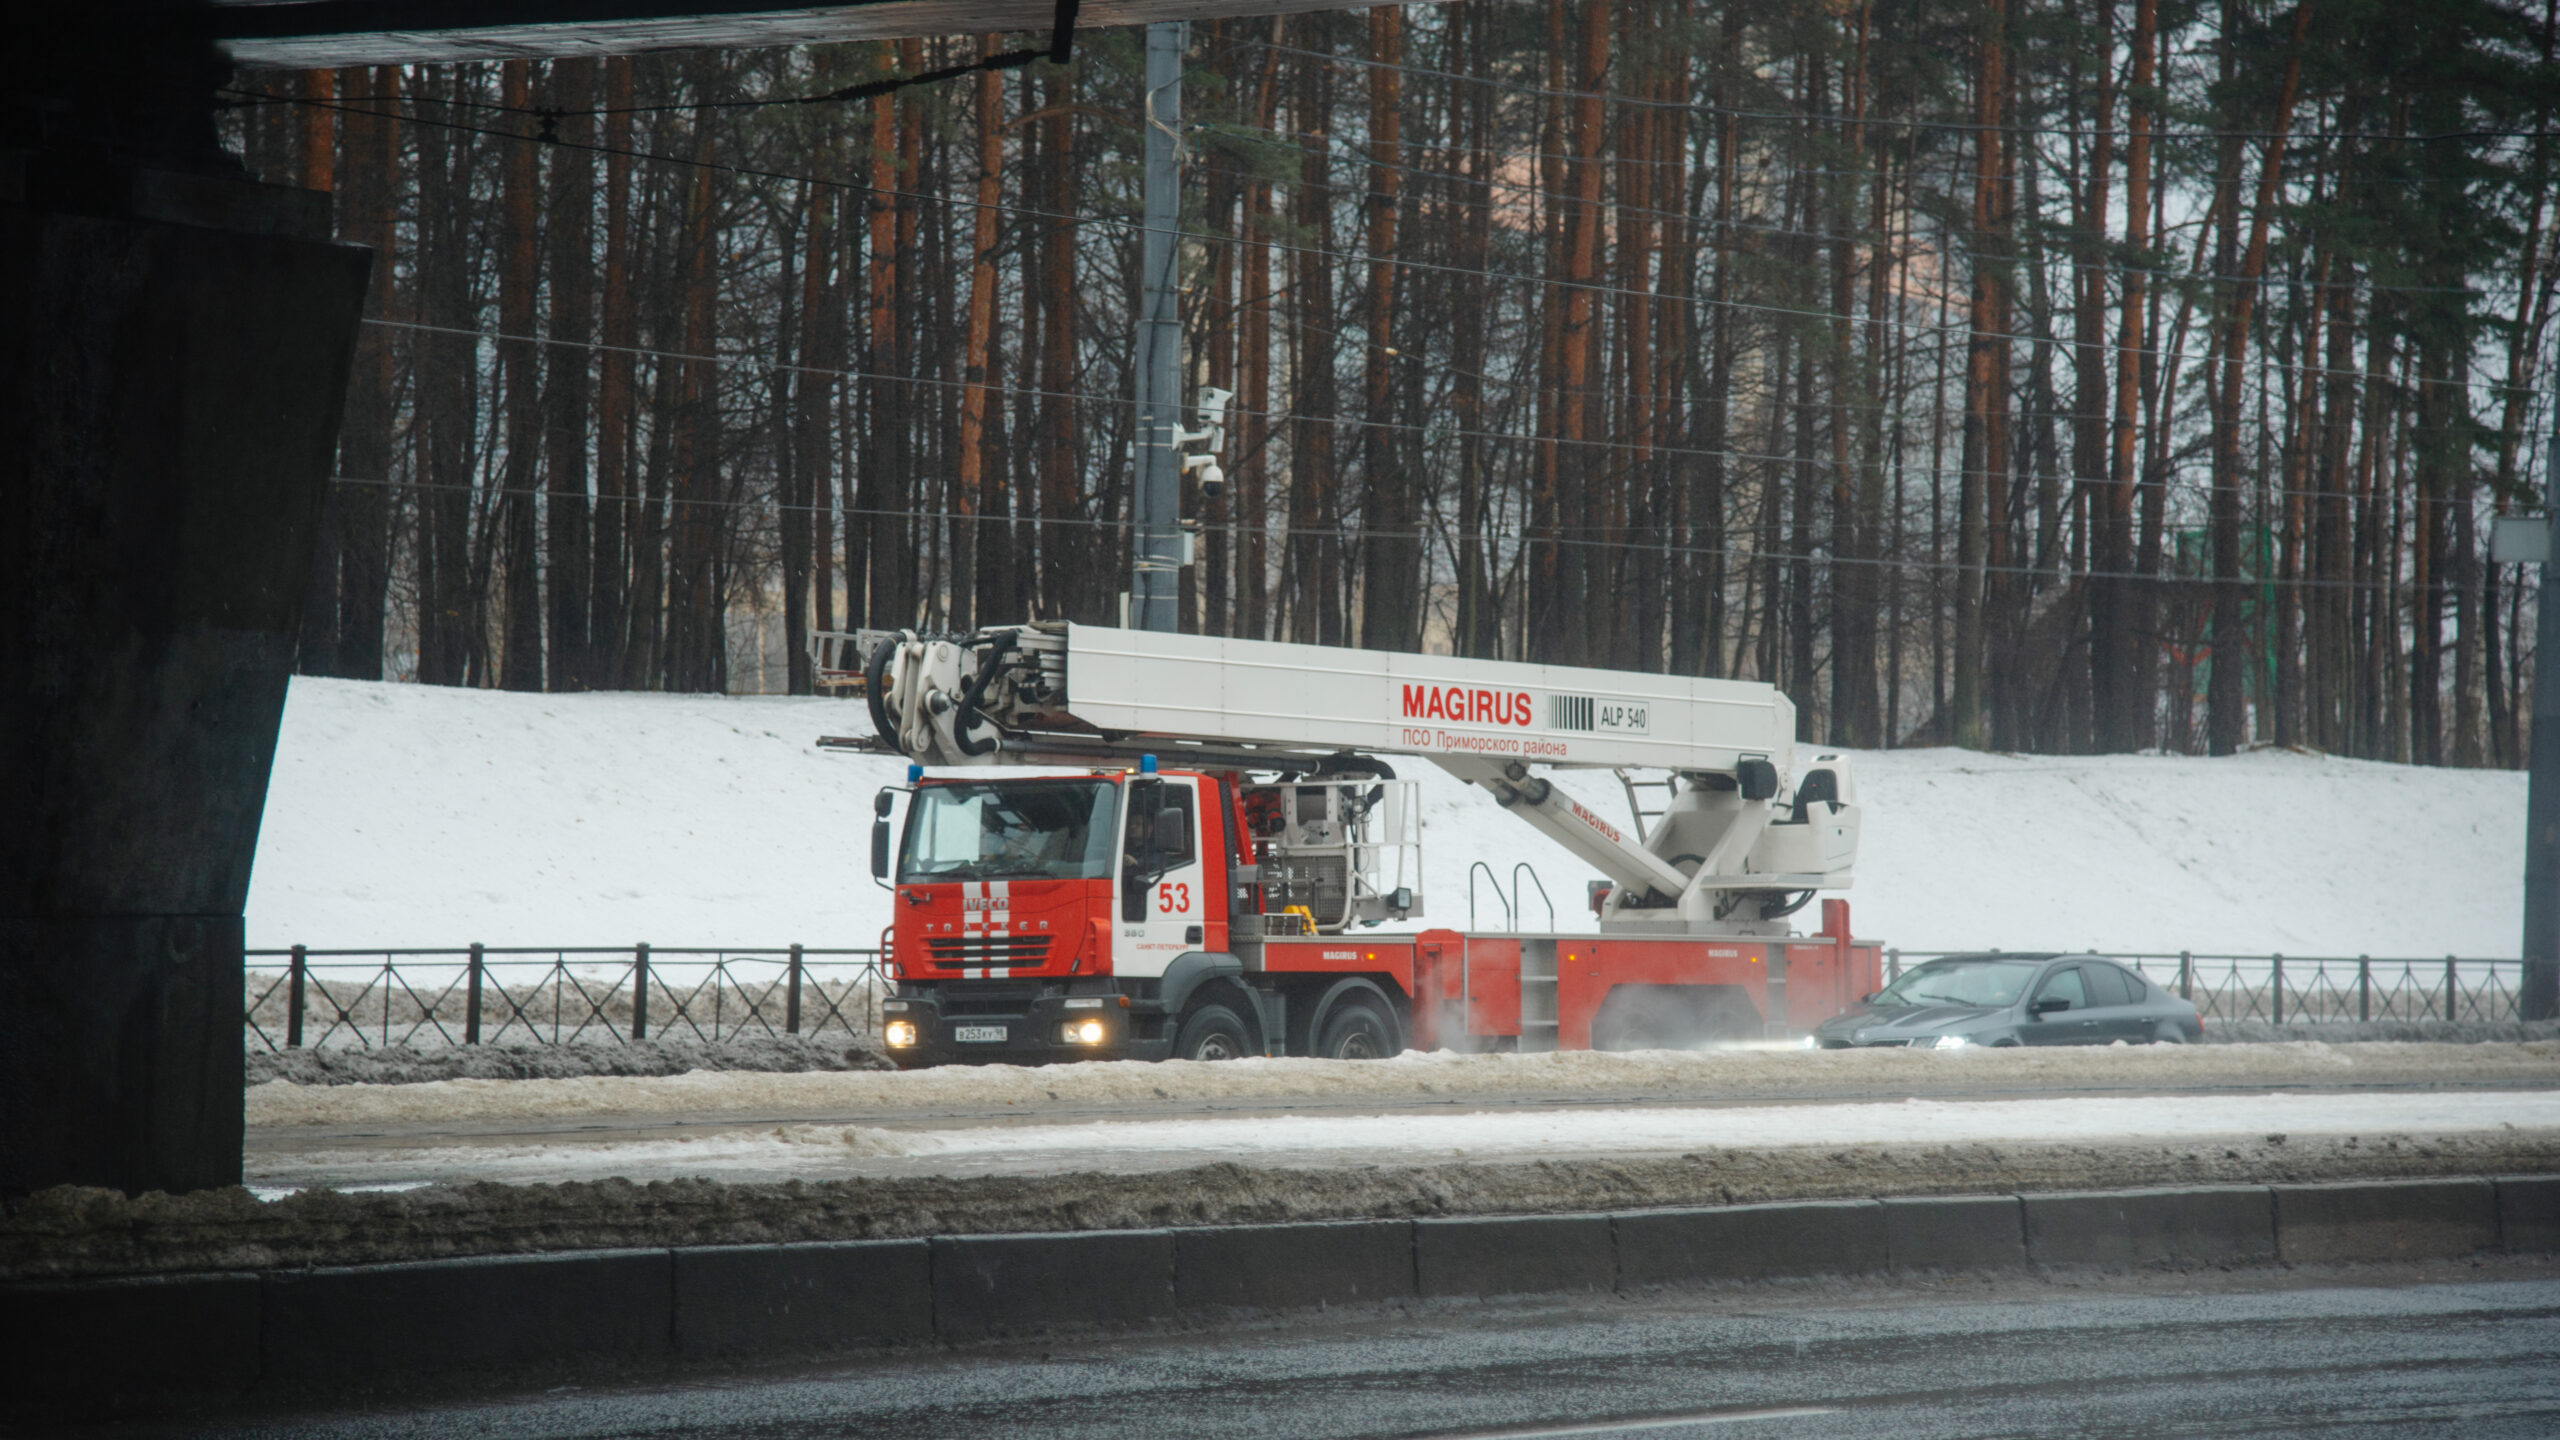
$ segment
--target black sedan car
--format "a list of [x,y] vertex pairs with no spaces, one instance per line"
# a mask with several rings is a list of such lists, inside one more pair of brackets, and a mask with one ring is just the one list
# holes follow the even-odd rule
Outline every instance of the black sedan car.
[[2129,967],[2097,956],[1995,953],[1943,957],[1908,968],[1887,988],[1818,1027],[1810,1038],[1819,1048],[1906,1047],[1945,1049],[1984,1046],[2186,1043],[2202,1038],[2202,1020],[2194,1005],[2167,991]]

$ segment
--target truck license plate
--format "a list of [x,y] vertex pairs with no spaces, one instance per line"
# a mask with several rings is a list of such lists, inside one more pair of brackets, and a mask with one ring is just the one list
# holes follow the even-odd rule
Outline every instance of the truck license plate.
[[1000,1025],[963,1025],[954,1027],[954,1040],[961,1043],[986,1042],[1001,1043],[1008,1038],[1008,1028]]

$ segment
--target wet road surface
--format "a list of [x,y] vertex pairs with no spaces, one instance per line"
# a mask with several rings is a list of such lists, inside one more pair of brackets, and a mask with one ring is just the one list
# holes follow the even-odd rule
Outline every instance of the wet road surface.
[[2436,1435],[2545,1437],[2560,1434],[2560,1272],[2544,1261],[2324,1273],[2267,1271],[2058,1283],[2024,1279],[1873,1286],[1811,1286],[1373,1315],[1230,1332],[905,1353],[820,1369],[300,1417],[121,1429],[113,1433],[368,1440],[463,1434],[488,1437],[1060,1437],[1064,1440],[1214,1440],[1218,1437],[1905,1437],[2039,1435]]

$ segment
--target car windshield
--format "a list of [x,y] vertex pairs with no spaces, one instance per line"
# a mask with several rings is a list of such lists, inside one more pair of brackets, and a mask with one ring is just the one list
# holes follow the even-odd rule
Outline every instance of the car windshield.
[[1106,781],[1068,780],[944,784],[919,789],[909,810],[899,874],[901,884],[961,880],[1109,878],[1111,872],[1118,787]]
[[1917,1005],[1948,1004],[1994,1008],[2013,1005],[2043,963],[2035,959],[1982,959],[1939,960],[1911,969],[1877,995],[1873,1003],[1884,1005]]

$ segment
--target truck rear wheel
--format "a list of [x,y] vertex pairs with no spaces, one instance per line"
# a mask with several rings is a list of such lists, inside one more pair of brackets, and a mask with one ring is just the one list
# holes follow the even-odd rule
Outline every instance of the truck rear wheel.
[[1326,1020],[1315,1053],[1318,1058],[1346,1060],[1388,1059],[1402,1048],[1396,1041],[1394,1024],[1367,1002],[1354,1000],[1340,1004]]
[[1241,1059],[1253,1053],[1244,1023],[1234,1011],[1223,1005],[1209,1004],[1197,1008],[1181,1023],[1171,1057],[1184,1060],[1211,1061]]

